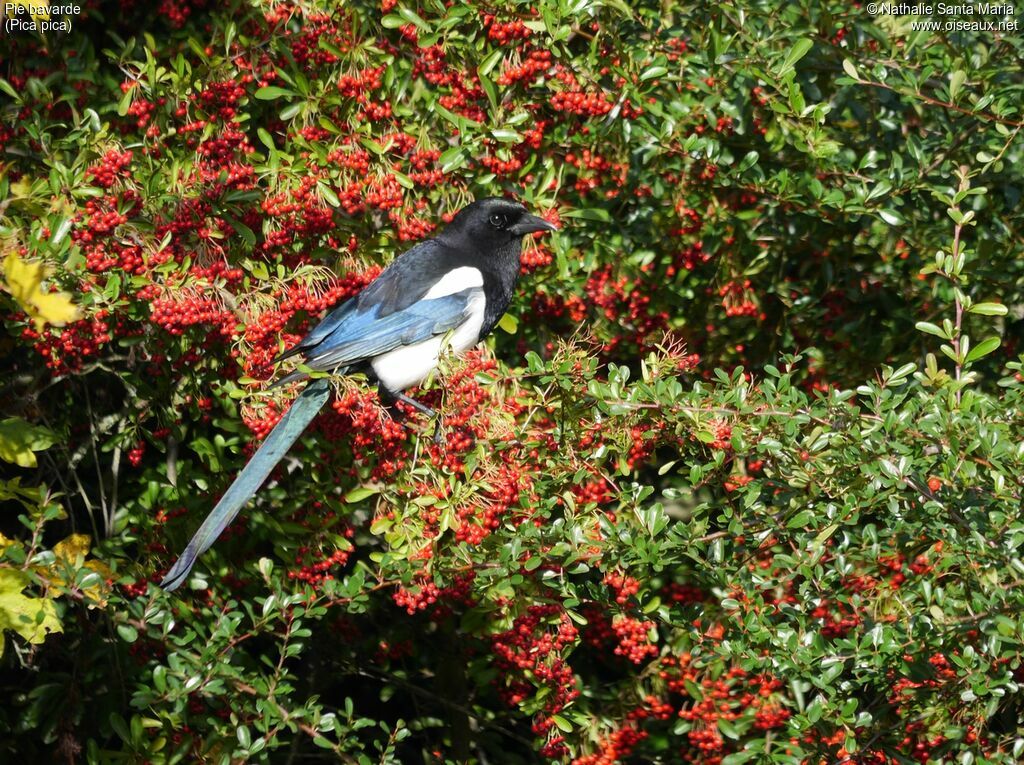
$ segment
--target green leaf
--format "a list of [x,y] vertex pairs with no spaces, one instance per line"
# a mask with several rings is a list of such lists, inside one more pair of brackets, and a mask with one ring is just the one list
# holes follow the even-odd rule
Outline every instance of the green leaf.
[[359,502],[369,497],[379,493],[379,488],[369,487],[359,487],[352,490],[345,495],[344,501],[347,503],[354,503]]
[[443,174],[447,174],[464,166],[467,161],[467,157],[460,146],[454,146],[441,154],[438,161],[440,165],[440,169]]
[[274,100],[283,97],[288,97],[298,95],[293,91],[276,86],[266,86],[258,89],[253,96],[260,100]]
[[503,59],[505,52],[502,48],[497,48],[482,61],[478,68],[478,75],[489,75],[496,65]]
[[793,46],[787,54],[783,64],[782,71],[784,72],[791,68],[805,56],[813,47],[813,40],[806,38],[801,38],[795,42]]
[[133,87],[124,92],[118,104],[117,111],[118,115],[122,117],[126,116],[133,100],[134,92],[135,88]]
[[736,172],[741,173],[751,168],[758,162],[759,154],[756,150],[752,150],[747,153],[736,167]]
[[975,304],[968,310],[969,313],[992,316],[1003,316],[1007,315],[1008,310],[1005,305],[997,303],[986,302]]
[[950,339],[946,332],[943,329],[932,323],[923,321],[920,321],[915,324],[916,329],[923,332],[934,335],[943,339]]
[[430,25],[421,17],[409,8],[402,6],[404,7],[399,8],[399,14],[407,23],[411,23],[418,27],[422,31],[428,33],[432,31]]
[[950,76],[949,94],[951,100],[955,100],[958,93],[961,89],[967,78],[966,72],[962,70],[955,70]]
[[914,362],[908,362],[897,369],[889,376],[887,380],[890,384],[894,384],[904,379],[918,368]]
[[887,224],[895,226],[897,225],[901,225],[906,222],[904,218],[898,211],[886,209],[888,210],[880,210],[878,214]]
[[1000,337],[994,336],[988,338],[972,348],[966,358],[966,362],[971,362],[981,358],[989,354],[995,350],[1000,346],[1001,342]]
[[287,121],[298,114],[303,108],[303,103],[299,101],[289,105],[280,111],[279,117],[282,121]]
[[578,209],[559,212],[561,218],[575,218],[610,223],[612,219],[608,211],[601,208],[587,208],[585,209]]
[[799,86],[796,82],[791,82],[789,88],[789,103],[794,112],[799,115],[803,113],[806,103],[802,92]]
[[491,131],[491,134],[497,141],[505,143],[518,143],[522,142],[523,138],[522,134],[516,131],[508,129],[496,129]]
[[572,733],[574,729],[571,723],[564,717],[554,713],[550,718],[559,730],[566,733]]
[[718,728],[725,737],[730,739],[737,740],[740,738],[740,732],[734,723],[723,717],[719,717],[717,721]]
[[339,198],[337,195],[326,183],[318,182],[317,184],[317,188],[321,195],[328,204],[335,208],[339,207],[341,203]]
[[790,529],[801,528],[808,525],[813,519],[814,515],[811,510],[803,510],[798,512],[786,522],[786,528]]
[[273,139],[269,132],[261,127],[257,129],[257,135],[262,144],[269,150],[272,151],[277,150]]
[[7,80],[0,78],[0,90],[13,99],[17,104],[21,104],[21,98],[20,96]]
[[247,226],[243,223],[225,215],[224,218],[250,249],[256,245],[256,237],[254,232]]
[[71,230],[73,222],[70,216],[63,216],[61,221],[53,232],[50,241],[55,246],[60,244]]
[[405,174],[393,169],[390,173],[400,185],[410,190],[415,188],[415,184],[410,177]]
[[668,70],[666,66],[651,66],[642,73],[639,78],[640,81],[645,81],[663,76],[663,75],[667,74]]

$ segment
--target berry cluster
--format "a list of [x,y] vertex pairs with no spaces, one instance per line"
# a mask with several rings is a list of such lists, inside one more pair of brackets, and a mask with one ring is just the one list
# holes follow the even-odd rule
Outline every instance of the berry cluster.
[[516,617],[510,629],[492,636],[491,649],[501,676],[499,689],[506,702],[513,705],[525,702],[534,694],[536,687],[545,688],[546,696],[543,712],[538,715],[533,724],[533,733],[546,742],[540,753],[547,757],[560,757],[567,751],[552,716],[557,714],[579,695],[572,669],[562,656],[578,641],[579,633],[569,616],[558,605],[530,605],[525,613]]
[[596,752],[573,759],[570,765],[616,765],[629,757],[640,742],[647,738],[647,733],[638,729],[631,724],[630,723],[598,741]]
[[552,55],[549,50],[535,48],[528,51],[518,64],[507,64],[502,70],[497,79],[498,84],[505,86],[510,86],[521,82],[526,83],[532,82],[539,76],[549,72],[552,68]]
[[610,356],[623,346],[634,345],[640,350],[649,350],[654,347],[651,341],[662,333],[667,326],[668,313],[663,310],[657,311],[652,308],[650,295],[646,284],[637,281],[630,287],[630,280],[625,276],[615,276],[613,266],[607,265],[596,271],[588,278],[585,288],[589,301],[608,320],[623,325],[623,330],[604,344],[604,353]]
[[[315,549],[308,545],[303,545],[298,548],[294,560],[295,565],[300,568],[288,570],[288,579],[306,583],[315,587],[326,581],[335,578],[331,571],[344,566],[352,553],[352,547],[346,544],[343,548],[339,547],[332,549]],[[354,535],[354,529],[348,527],[344,533],[345,537],[351,539]],[[321,523],[329,521],[328,517],[316,519]],[[310,525],[307,519],[304,524]]]
[[116,150],[110,150],[97,162],[86,169],[86,177],[92,178],[98,186],[109,189],[121,178],[125,171],[131,164],[133,155],[131,151],[120,152]]
[[396,605],[405,609],[410,616],[423,611],[437,602],[441,592],[440,588],[431,580],[423,575],[410,589],[400,585],[392,596]]
[[33,343],[37,353],[45,360],[46,367],[52,371],[55,376],[70,374],[81,370],[84,362],[98,357],[101,349],[111,342],[113,336],[110,330],[108,315],[103,312],[97,312],[94,319],[83,319],[66,324],[55,337],[52,332],[39,332],[29,326],[22,330],[21,337],[27,341]]
[[727,282],[719,288],[718,294],[722,299],[721,303],[726,311],[726,316],[731,317],[745,316],[765,318],[756,301],[751,286],[751,281],[748,279]]
[[646,660],[658,654],[658,647],[650,642],[649,633],[655,626],[653,622],[640,620],[624,615],[619,615],[612,620],[612,627],[618,642],[614,649],[615,654],[624,657],[635,664],[641,664]]
[[498,21],[494,15],[485,12],[482,16],[483,27],[487,30],[488,39],[500,45],[504,45],[513,42],[528,39],[532,34],[531,29],[522,21],[517,19],[504,22]]
[[553,94],[550,100],[550,105],[555,111],[567,113],[585,117],[602,117],[612,110],[615,102],[606,94],[592,93],[577,91],[564,91]]

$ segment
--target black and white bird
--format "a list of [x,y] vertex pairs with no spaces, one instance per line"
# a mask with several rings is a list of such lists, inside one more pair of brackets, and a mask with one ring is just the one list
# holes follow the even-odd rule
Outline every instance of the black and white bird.
[[[452,350],[458,354],[474,346],[491,331],[509,306],[519,274],[522,236],[535,232],[556,230],[556,226],[527,212],[521,204],[501,198],[484,198],[462,209],[436,238],[425,240],[398,257],[364,291],[331,313],[300,342],[277,358],[281,360],[302,353],[307,368],[318,371],[366,369],[377,380],[382,394],[389,400],[398,399],[421,408],[401,392],[423,381],[436,367],[446,333]],[[283,384],[304,377],[295,372],[279,381]]]
[[[377,382],[382,398],[389,403],[400,400],[431,416],[435,413],[403,392],[424,380],[435,369],[446,346],[457,353],[470,349],[490,333],[510,304],[519,275],[522,237],[536,232],[557,230],[555,225],[528,213],[523,205],[503,198],[484,198],[461,209],[437,237],[423,241],[396,258],[380,275],[356,296],[332,311],[294,347],[281,354],[275,361],[302,354],[308,370],[343,373],[363,372]],[[319,377],[306,386],[201,526],[160,586],[172,591],[184,581],[198,556],[209,548],[261,484],[330,397],[329,380]],[[286,376],[275,386],[307,378],[307,372],[299,371]]]

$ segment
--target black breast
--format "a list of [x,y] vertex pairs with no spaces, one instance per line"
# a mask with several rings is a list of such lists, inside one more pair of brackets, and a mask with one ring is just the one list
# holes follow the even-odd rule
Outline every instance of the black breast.
[[520,267],[521,240],[517,238],[495,252],[482,264],[473,264],[482,271],[486,303],[483,323],[480,334],[480,339],[486,337],[493,329],[507,309],[512,299],[519,275]]

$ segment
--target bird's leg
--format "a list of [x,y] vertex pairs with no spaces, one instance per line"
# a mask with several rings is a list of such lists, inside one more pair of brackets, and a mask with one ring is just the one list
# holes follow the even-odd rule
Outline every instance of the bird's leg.
[[438,445],[442,442],[441,420],[437,412],[431,408],[400,392],[394,394],[396,399],[411,406],[434,420],[435,424],[433,436],[433,442]]
[[427,416],[435,420],[435,427],[433,438],[435,444],[440,444],[442,436],[440,418],[435,410],[418,401],[399,392],[390,391],[382,385],[378,385],[379,397],[384,401],[390,413],[394,411],[393,403],[400,401],[414,408]]
[[437,412],[431,408],[401,393],[394,394],[396,399],[413,407],[419,411],[432,418],[437,417]]

